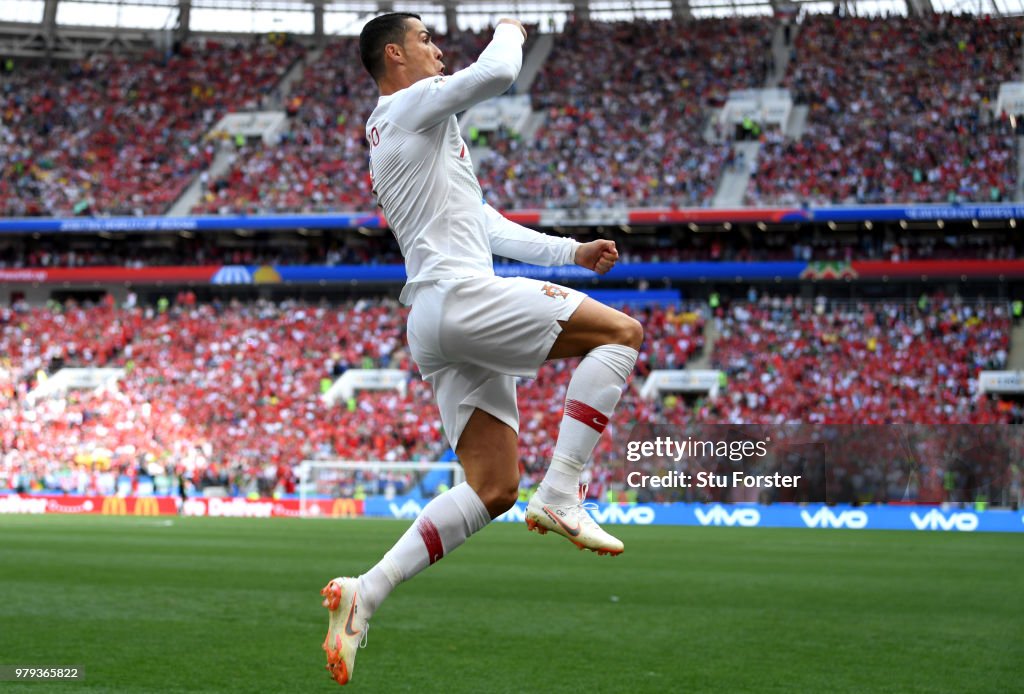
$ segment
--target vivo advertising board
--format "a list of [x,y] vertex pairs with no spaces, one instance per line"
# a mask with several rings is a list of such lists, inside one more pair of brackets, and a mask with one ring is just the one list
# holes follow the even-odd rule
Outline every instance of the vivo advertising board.
[[[830,506],[822,504],[708,504],[686,503],[654,504],[603,504],[595,504],[590,513],[598,523],[613,525],[677,525],[688,526],[798,528],[959,532],[1024,532],[1024,511],[948,509],[932,506]],[[174,499],[169,497],[86,497],[59,495],[23,495],[0,493],[0,514],[91,514],[148,516],[177,514],[179,510]],[[340,499],[308,500],[305,516],[346,517],[367,516],[411,520],[417,517],[429,500],[421,497],[404,496],[391,499],[376,497],[364,500]],[[236,517],[294,517],[302,515],[298,499],[272,500],[221,499],[193,498],[186,501],[180,512],[187,516]],[[521,523],[525,521],[525,504],[520,502],[496,520],[502,522]]]
[[[796,528],[976,532],[1024,532],[1024,512],[997,509],[981,511],[962,509],[944,509],[932,506],[829,506],[822,504],[799,505],[723,504],[672,503],[668,504],[597,504],[590,514],[601,524]],[[416,518],[429,500],[417,497],[397,497],[393,499],[374,498],[366,500],[365,511],[366,516],[378,516],[410,520]],[[524,522],[526,505],[521,502],[498,518],[498,522]]]

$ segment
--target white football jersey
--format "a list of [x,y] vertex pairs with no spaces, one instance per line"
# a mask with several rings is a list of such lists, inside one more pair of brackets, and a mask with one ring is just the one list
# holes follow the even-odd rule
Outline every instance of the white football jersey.
[[578,243],[569,239],[548,236],[511,223],[484,202],[467,145],[462,138],[455,114],[506,91],[517,77],[522,64],[523,35],[517,26],[503,23],[496,28],[493,39],[473,65],[454,74],[424,79],[391,95],[381,97],[366,126],[366,136],[370,146],[370,172],[378,202],[397,239],[406,264],[407,281],[400,300],[409,305],[417,285],[438,280],[494,275],[492,253],[544,266],[571,263]]

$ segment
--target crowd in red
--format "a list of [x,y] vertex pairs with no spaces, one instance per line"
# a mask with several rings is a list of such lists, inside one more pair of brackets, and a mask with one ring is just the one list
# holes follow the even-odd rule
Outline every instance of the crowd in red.
[[514,137],[491,141],[491,151],[477,164],[488,200],[500,208],[644,206],[700,206],[710,203],[730,147],[705,144],[702,135],[708,108],[723,105],[730,90],[761,86],[766,76],[771,23],[754,19],[721,19],[689,23],[666,21],[618,23],[578,22],[567,24],[531,89],[533,108],[544,112],[546,119],[529,144]]
[[20,65],[0,84],[0,216],[64,216],[88,214],[162,214],[199,172],[209,167],[215,148],[203,138],[219,118],[231,111],[256,108],[304,50],[295,43],[255,39],[228,43],[201,41],[167,57],[154,52],[141,56],[94,54],[87,59],[66,64]]
[[1015,80],[1020,73],[1022,30],[1017,19],[936,14],[910,18],[873,18],[808,16],[801,26],[783,86],[790,88],[797,102],[810,106],[806,130],[798,140],[784,139],[778,132],[768,133],[746,195],[746,204],[769,205],[910,202],[1000,201],[1013,197],[1017,173],[1015,137],[1008,119],[996,117],[993,108],[1000,83]]
[[[1012,21],[938,15],[928,19],[809,17],[802,24],[784,85],[811,108],[807,128],[802,138],[791,142],[772,130],[763,135],[764,148],[744,202],[758,205],[904,202],[995,201],[1007,198],[1016,181],[1012,129],[1007,121],[993,118],[990,106],[1000,82],[1014,78],[1020,50],[1020,31]],[[506,130],[490,134],[476,166],[489,201],[500,208],[643,206],[701,206],[709,203],[731,154],[729,146],[708,144],[702,136],[710,109],[723,104],[730,90],[763,86],[771,65],[769,44],[773,23],[757,19],[727,19],[696,22],[569,23],[530,90],[534,109],[544,113],[543,123],[528,141]],[[209,192],[196,211],[348,211],[373,209],[361,128],[376,95],[357,62],[344,59],[356,50],[344,40],[329,47],[309,71],[314,74],[334,73],[336,80],[305,80],[294,94],[294,125],[278,145],[246,145],[229,175],[209,183]],[[486,33],[438,39],[452,72],[470,61],[486,42]]]
[[[689,26],[671,22],[631,24],[574,23],[559,41],[532,91],[535,107],[547,111],[547,120],[529,147],[512,135],[490,139],[491,149],[477,165],[490,201],[500,207],[632,205],[701,205],[710,201],[729,147],[704,145],[699,135],[707,107],[723,103],[729,89],[755,86],[764,80],[764,52],[770,25],[752,20],[717,20]],[[290,128],[276,144],[247,143],[235,152],[235,162],[228,173],[207,183],[207,192],[194,212],[369,211],[375,207],[365,163],[363,125],[376,100],[375,86],[352,56],[357,54],[355,39],[341,39],[331,44],[306,69],[305,77],[289,98]],[[449,73],[468,65],[485,45],[490,34],[469,32],[438,39]],[[594,71],[592,60],[602,61],[603,69]]]
[[[241,144],[229,172],[211,181],[205,178],[217,145],[203,138],[224,113],[256,108],[306,49],[277,37],[227,44],[209,41],[186,45],[172,56],[98,55],[62,66],[20,65],[0,86],[0,212],[7,216],[95,214],[160,214],[200,174],[206,190],[195,212],[368,211],[375,207],[367,175],[363,122],[375,103],[376,89],[357,59],[356,39],[334,39],[321,52],[311,52],[302,77],[284,96],[291,123],[278,142]],[[998,84],[1019,74],[1021,31],[1013,19],[942,16],[874,19],[809,15],[802,23],[784,85],[811,108],[806,133],[794,142],[768,132],[746,200],[749,205],[905,201],[1002,200],[1015,188],[1016,168],[1010,124],[990,116]],[[491,137],[477,164],[488,199],[499,208],[638,206],[701,206],[709,203],[731,153],[728,144],[710,145],[702,138],[710,109],[723,104],[730,90],[763,86],[771,64],[771,20],[736,18],[692,22],[568,23],[534,83],[530,98],[545,120],[529,141],[507,131]],[[437,38],[450,73],[476,58],[489,35],[485,31]]]
[[[411,368],[403,338],[405,311],[389,301],[355,302],[335,307],[294,303],[198,304],[185,292],[174,306],[162,311],[152,307],[119,308],[109,304],[86,308],[69,304],[63,311],[39,308],[0,309],[0,354],[10,355],[0,369],[0,387],[4,390],[0,444],[4,469],[18,468],[35,476],[55,465],[89,464],[99,473],[111,465],[127,470],[154,467],[216,477],[227,467],[262,474],[267,466],[288,470],[305,457],[320,456],[377,459],[436,457],[441,441],[436,422],[419,416],[427,407],[430,395],[418,379],[404,399],[390,394],[366,394],[340,408],[327,408],[319,399],[323,385],[346,369],[373,366]],[[33,401],[29,394],[56,366],[119,366],[126,371],[115,389],[99,393],[70,391],[65,399]]]
[[[390,300],[359,300],[337,305],[299,303],[199,304],[186,292],[166,308],[66,305],[62,310],[18,306],[0,310],[0,486],[108,491],[116,476],[185,474],[198,486],[224,483],[241,492],[293,492],[296,464],[307,458],[400,461],[440,459],[447,447],[429,388],[415,374],[404,339],[405,309]],[[1004,307],[934,298],[918,306],[892,303],[835,305],[768,298],[721,308],[715,319],[719,336],[710,355],[711,365],[724,371],[727,381],[719,397],[687,401],[672,394],[649,401],[638,397],[639,383],[652,369],[680,367],[704,352],[705,310],[639,309],[632,311],[647,329],[635,377],[595,453],[591,474],[597,492],[622,475],[622,451],[636,426],[657,424],[679,430],[696,423],[782,424],[786,422],[857,423],[917,422],[936,424],[1005,422],[1021,413],[977,395],[973,379],[981,368],[1003,368],[1009,346],[1009,319]],[[546,364],[536,378],[519,385],[523,483],[537,482],[550,458],[573,363]],[[330,408],[319,397],[341,372],[374,366],[412,370],[407,391],[362,392]],[[121,366],[125,373],[116,386],[99,392],[73,391],[55,399],[29,397],[32,389],[63,366]]]
[[[754,501],[768,499],[795,501],[973,501],[979,493],[990,499],[1016,472],[1006,465],[1024,450],[1018,427],[956,426],[1021,423],[1024,409],[1015,402],[979,395],[977,376],[982,369],[1006,369],[1012,321],[1005,303],[968,302],[936,296],[913,302],[827,302],[775,297],[735,303],[719,312],[711,366],[724,372],[722,394],[689,402],[670,395],[656,404],[639,440],[652,440],[659,432],[684,441],[689,435],[698,440],[770,440],[773,470],[804,475],[807,486],[789,491],[697,490],[663,490],[652,497],[662,499]],[[637,467],[657,475],[696,463],[673,464],[663,458],[642,461]],[[595,466],[595,471],[614,480],[623,468]],[[698,461],[696,469],[721,468],[723,462]],[[732,467],[750,473],[750,462]]]
[[993,401],[978,397],[976,377],[981,369],[1004,369],[1009,352],[1010,316],[1005,305],[962,303],[947,299],[932,299],[924,305],[857,302],[834,307],[794,299],[764,298],[755,303],[734,306],[721,320],[721,333],[715,345],[712,363],[728,375],[728,394],[714,403],[705,403],[698,416],[705,420],[737,423],[776,424],[793,421],[839,424],[881,424],[907,422],[938,424],[1004,422],[1004,416]]

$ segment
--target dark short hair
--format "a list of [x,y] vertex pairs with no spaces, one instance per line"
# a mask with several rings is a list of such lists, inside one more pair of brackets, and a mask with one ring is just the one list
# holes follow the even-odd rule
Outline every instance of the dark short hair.
[[379,81],[384,72],[384,49],[390,43],[403,44],[408,27],[406,23],[408,19],[421,19],[420,15],[411,13],[397,12],[378,16],[368,22],[362,29],[359,40],[360,55],[363,65],[373,78]]

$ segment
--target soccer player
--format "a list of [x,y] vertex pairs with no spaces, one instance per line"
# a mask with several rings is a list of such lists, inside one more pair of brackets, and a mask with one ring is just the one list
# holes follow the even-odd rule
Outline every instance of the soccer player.
[[399,298],[411,307],[407,331],[411,354],[435,393],[444,429],[465,471],[466,481],[433,499],[410,528],[373,568],[357,578],[336,577],[321,592],[331,617],[325,643],[328,670],[341,685],[352,677],[355,654],[366,633],[367,621],[395,587],[445,556],[515,503],[518,493],[518,417],[515,377],[533,377],[544,360],[583,357],[568,386],[564,413],[550,467],[525,512],[529,529],[560,534],[580,548],[614,556],[624,550],[621,542],[601,529],[581,505],[580,474],[612,412],[633,369],[643,337],[639,322],[570,288],[524,278],[498,278],[493,271],[492,254],[544,266],[575,264],[603,275],[619,258],[613,241],[598,240],[587,243],[542,234],[509,222],[485,202],[454,114],[506,91],[519,75],[526,32],[519,20],[502,19],[476,64],[446,77],[441,54],[418,15],[394,12],[370,20],[360,35],[361,61],[379,86],[380,98],[366,125],[371,176],[378,200],[403,252],[408,280]]

